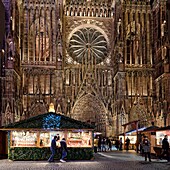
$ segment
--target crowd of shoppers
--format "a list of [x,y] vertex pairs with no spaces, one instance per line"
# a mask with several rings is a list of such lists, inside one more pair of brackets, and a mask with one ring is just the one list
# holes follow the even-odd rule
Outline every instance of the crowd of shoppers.
[[[63,162],[67,162],[64,160],[66,157],[68,152],[67,148],[67,144],[65,138],[61,138],[63,139],[61,141],[59,135],[55,136],[54,137],[51,142],[51,148],[50,146],[51,153],[50,158],[49,156],[48,162],[54,162],[54,157],[56,153],[56,147],[57,149],[56,142],[60,140],[60,145],[61,157],[60,161]],[[100,152],[112,151],[112,147],[113,143],[112,143],[111,139],[105,137],[97,136],[94,139],[94,151],[95,153]],[[142,154],[144,154],[145,161],[149,160],[150,163],[151,161],[151,143],[148,138],[147,136],[143,136],[143,138],[140,143],[140,149]],[[159,157],[160,159],[165,158],[166,158],[168,162],[170,162],[169,145],[168,139],[167,135],[165,135],[163,140],[162,141],[162,152],[160,156]],[[123,145],[122,138],[115,140],[115,146],[117,150],[123,150]],[[127,152],[129,149],[130,141],[131,140],[127,137],[125,141],[125,148],[124,148]]]
[[108,138],[103,137],[99,136],[96,136],[94,140],[94,150],[95,154],[97,151],[102,152],[111,151],[112,149],[112,143],[110,139]]

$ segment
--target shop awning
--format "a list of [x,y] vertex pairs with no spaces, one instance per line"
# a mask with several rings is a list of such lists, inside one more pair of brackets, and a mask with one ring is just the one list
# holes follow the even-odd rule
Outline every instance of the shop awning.
[[[136,133],[137,132],[136,128],[135,130],[131,130],[124,133],[127,134],[127,135],[132,133]],[[145,127],[141,128],[139,128],[138,131],[139,132],[144,130],[145,129],[147,128]],[[119,134],[119,136],[123,136],[125,134],[123,133],[121,134]]]
[[152,132],[157,130],[158,129],[160,128],[157,126],[153,126],[155,125],[148,127],[143,130],[143,132]]
[[169,130],[170,130],[170,126],[165,126],[167,127],[161,127],[156,130],[156,131]]
[[6,126],[0,128],[2,130],[19,129],[47,129],[45,130],[52,129],[94,129],[94,126],[90,124],[73,119],[64,115],[59,114],[51,112],[50,112],[43,114],[32,117],[25,120],[24,120],[10,124]]
[[132,121],[122,125],[122,126],[126,127],[125,126],[129,125],[134,124],[140,121],[141,120],[134,120],[136,121]]

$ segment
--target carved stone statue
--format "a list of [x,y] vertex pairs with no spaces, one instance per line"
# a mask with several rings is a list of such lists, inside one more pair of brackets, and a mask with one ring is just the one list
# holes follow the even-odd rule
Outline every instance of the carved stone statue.
[[120,34],[121,28],[121,20],[120,18],[117,24],[117,34]]
[[165,32],[166,20],[164,20],[161,26],[161,36],[163,37]]

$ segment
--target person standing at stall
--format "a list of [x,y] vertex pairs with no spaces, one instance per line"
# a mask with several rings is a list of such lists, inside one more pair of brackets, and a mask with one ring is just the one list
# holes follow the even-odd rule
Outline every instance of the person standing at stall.
[[66,141],[64,137],[60,142],[61,152],[61,157],[60,162],[64,162],[62,163],[67,162],[63,159],[66,157],[68,152],[67,147]]
[[126,151],[130,150],[129,149],[130,141],[131,140],[127,137],[125,141]]
[[54,162],[54,157],[56,153],[56,141],[58,140],[58,136],[54,136],[54,137],[51,142],[51,146],[50,149],[52,153],[49,159],[48,158],[48,162]]
[[166,155],[166,158],[168,162],[170,161],[169,154],[169,146],[168,139],[167,135],[165,135],[163,140],[162,141],[162,155],[161,153],[160,158],[161,160],[163,156]]
[[119,141],[119,150],[122,151],[123,150],[122,147],[123,146],[122,137],[121,137]]

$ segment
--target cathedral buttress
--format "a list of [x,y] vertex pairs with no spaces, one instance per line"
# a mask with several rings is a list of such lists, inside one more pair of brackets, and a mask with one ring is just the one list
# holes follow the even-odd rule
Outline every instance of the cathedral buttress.
[[[115,104],[117,115],[121,114],[121,107],[122,103],[123,103],[127,117],[126,123],[131,121],[140,120],[139,126],[145,126],[153,121],[153,111],[152,107],[153,103],[153,83],[154,73],[152,51],[152,39],[151,10],[151,5],[146,1],[142,2],[121,1],[123,2],[116,2],[115,17],[115,30],[117,30],[115,33],[115,51],[114,49],[115,57],[115,75],[114,79],[115,93]],[[145,4],[145,8],[141,8],[143,3]],[[118,122],[120,121],[115,121],[115,126]],[[118,126],[119,127],[123,126],[120,123]],[[148,122],[145,121],[148,120]]]
[[62,99],[62,61],[62,36],[61,32],[62,26],[59,21],[63,18],[60,16],[62,8],[62,4],[59,4],[60,1],[51,1],[47,0],[40,3],[36,0],[31,1],[23,1],[20,6],[20,11],[22,11],[20,17],[21,23],[20,25],[22,41],[21,42],[21,65],[23,76],[22,82],[23,90],[23,107],[24,111],[23,113],[23,117],[27,117],[34,116],[33,110],[36,110],[36,114],[41,114],[46,113],[51,103],[54,105],[54,109],[56,110],[58,106],[58,102],[62,105],[63,100]]
[[20,118],[21,113],[22,109],[21,100],[21,89],[20,91],[21,85],[21,80],[20,65],[19,44],[19,26],[15,23],[19,23],[19,11],[18,2],[16,1],[10,1],[4,0],[3,2],[5,9],[5,17],[6,15],[5,22],[6,31],[5,34],[5,40],[3,52],[4,67],[3,71],[4,77],[2,80],[2,109],[1,111],[2,117],[1,121],[2,125],[9,124],[7,123],[12,123],[19,120]]

